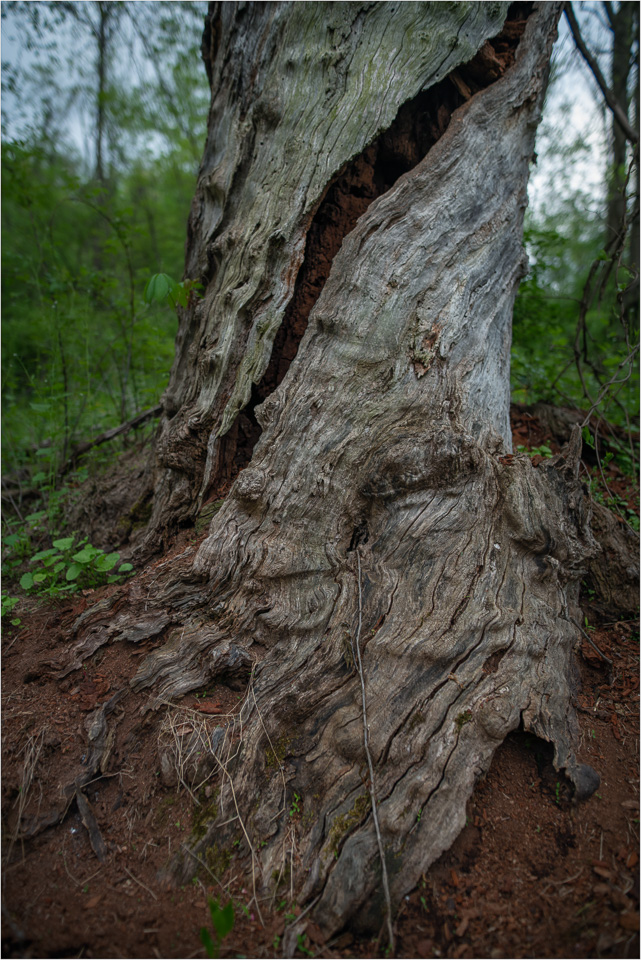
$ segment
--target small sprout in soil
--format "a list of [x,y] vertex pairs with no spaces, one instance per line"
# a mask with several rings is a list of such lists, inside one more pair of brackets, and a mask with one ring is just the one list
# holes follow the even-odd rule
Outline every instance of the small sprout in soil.
[[426,902],[425,897],[421,896],[420,898],[420,902],[424,911],[427,913],[428,912],[428,907]]
[[555,802],[558,804],[556,805],[560,804],[560,783],[561,782],[557,781],[555,787]]
[[205,926],[200,929],[200,937],[209,957],[218,957],[221,944],[223,940],[233,929],[235,920],[233,902],[229,901],[225,907],[221,908],[217,900],[209,898],[208,903],[211,919],[213,936]]
[[[420,823],[421,821],[422,812],[422,808],[419,808],[419,810],[417,816],[417,823]],[[469,818],[466,818],[466,826],[467,824],[467,820],[469,820]]]
[[295,792],[289,812],[290,819],[300,814],[301,810],[300,802],[302,797]]
[[300,933],[302,934],[298,934],[297,941],[297,949],[302,953],[310,957],[314,957],[314,953],[305,946],[305,942],[306,938],[304,934]]
[[280,944],[281,938],[279,935],[275,935],[273,942],[274,951],[277,952],[279,948]]

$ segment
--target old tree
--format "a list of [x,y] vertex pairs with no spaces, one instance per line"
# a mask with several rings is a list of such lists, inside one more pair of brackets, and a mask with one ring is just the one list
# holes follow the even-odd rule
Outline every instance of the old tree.
[[[213,873],[232,844],[257,893],[285,881],[327,936],[349,922],[374,931],[462,829],[467,799],[506,735],[520,726],[554,745],[554,764],[572,783],[578,800],[592,794],[599,777],[575,758],[576,721],[571,703],[572,651],[578,635],[578,585],[588,558],[597,551],[577,473],[580,440],[574,435],[564,454],[535,467],[529,457],[510,453],[509,374],[512,305],[526,262],[521,236],[528,175],[560,3],[212,3],[202,45],[212,91],[208,136],[188,229],[186,276],[203,282],[205,293],[181,313],[176,355],[155,450],[153,509],[144,550],[159,555],[177,525],[211,517],[207,536],[197,550],[152,565],[119,594],[92,607],[78,620],[70,671],[106,642],[155,639],[130,686],[158,719],[185,693],[220,681],[244,692],[240,713],[179,737],[159,739],[162,771],[210,777],[214,798],[199,836],[168,865],[167,875],[183,882],[200,862]],[[110,711],[117,696],[97,711],[88,730],[94,757],[83,777],[92,777],[109,747]]]

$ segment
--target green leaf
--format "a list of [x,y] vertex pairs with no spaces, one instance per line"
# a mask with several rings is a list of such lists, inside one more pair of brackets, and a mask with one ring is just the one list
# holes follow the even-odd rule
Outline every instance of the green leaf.
[[103,552],[98,549],[88,545],[78,552],[79,553],[74,554],[72,558],[76,563],[85,564],[91,563],[94,558]]
[[78,563],[72,563],[68,568],[65,576],[67,581],[72,581],[76,579],[81,571],[83,567]]
[[234,924],[234,914],[233,903],[230,901],[224,908],[220,909],[215,901],[210,901],[209,905],[213,926],[220,940],[224,939],[233,928]]
[[69,538],[65,538],[53,541],[53,546],[59,550],[65,551],[69,550],[72,546],[74,542],[75,538],[71,537]]
[[154,302],[164,302],[171,296],[175,301],[178,294],[178,284],[168,275],[164,273],[153,274],[147,282],[144,292],[143,297],[146,303],[150,304]]
[[53,564],[63,559],[61,554],[55,552],[54,555],[48,557],[43,560],[43,564],[45,567],[49,567]]
[[120,554],[116,552],[109,554],[100,556],[96,559],[95,566],[98,571],[102,572],[106,572],[114,568],[120,558]]
[[44,582],[47,578],[47,574],[43,573],[36,573],[33,575],[33,579],[34,583],[40,583]]
[[30,558],[30,562],[34,562],[39,560],[56,555],[58,552],[55,548],[50,548],[45,550],[40,551],[35,554]]
[[205,927],[202,927],[200,931],[200,938],[206,950],[209,957],[213,958],[217,956],[217,950],[210,933]]
[[582,428],[582,438],[585,443],[590,447],[594,449],[594,440],[589,429],[587,425]]
[[20,579],[20,585],[24,590],[28,590],[32,588],[34,584],[34,579],[32,573],[25,573]]
[[133,570],[133,565],[129,563],[124,563],[120,565],[118,569],[120,573],[128,572],[129,571]]

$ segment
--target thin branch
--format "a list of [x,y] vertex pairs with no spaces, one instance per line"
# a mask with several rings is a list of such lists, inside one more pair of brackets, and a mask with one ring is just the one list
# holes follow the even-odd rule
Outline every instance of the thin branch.
[[75,447],[70,456],[59,471],[59,475],[63,476],[73,468],[79,458],[93,448],[111,440],[140,426],[147,421],[161,414],[163,407],[159,404],[142,412],[120,425],[104,432],[90,441],[83,442]]
[[598,647],[592,640],[587,633],[574,618],[570,617],[570,620],[601,658],[605,661],[613,668],[613,661],[608,658]]
[[579,26],[573,12],[571,2],[565,2],[564,11],[577,47],[591,70],[608,106],[626,137],[633,144],[639,143],[639,135],[631,126],[625,112],[609,88],[595,59],[587,48],[580,32]]
[[375,781],[373,764],[369,747],[366,699],[363,669],[360,650],[360,641],[362,626],[362,597],[360,552],[357,545],[356,550],[358,569],[358,627],[356,636],[353,641],[356,655],[355,662],[357,661],[361,687],[362,698],[363,732],[364,747],[368,763],[370,778],[370,792],[373,820],[375,828],[382,870],[382,879],[386,905],[388,935],[391,954],[395,953],[395,943],[392,925],[392,911],[387,870],[381,833],[379,823],[375,787]]
[[147,891],[153,898],[154,900],[158,900],[157,895],[147,886],[134,875],[127,867],[123,865],[123,868],[130,878],[143,889]]

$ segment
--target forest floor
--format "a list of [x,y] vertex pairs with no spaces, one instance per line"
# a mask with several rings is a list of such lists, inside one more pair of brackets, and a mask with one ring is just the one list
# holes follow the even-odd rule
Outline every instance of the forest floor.
[[[162,886],[158,875],[170,855],[199,828],[198,809],[186,788],[177,789],[159,768],[159,745],[164,737],[237,711],[240,698],[225,687],[187,696],[163,716],[144,709],[143,697],[126,692],[114,708],[116,739],[102,773],[84,789],[93,812],[81,814],[73,797],[61,821],[26,839],[12,839],[46,816],[62,786],[74,780],[87,745],[87,717],[127,684],[149,646],[120,642],[104,646],[78,670],[58,680],[51,666],[68,647],[71,625],[83,610],[118,586],[85,592],[81,599],[44,603],[28,598],[17,609],[21,623],[4,631],[2,642],[3,881],[2,902],[2,948],[4,957],[205,957],[198,931],[210,928],[208,898],[235,903],[235,924],[219,950],[222,957],[280,957],[283,937],[301,912],[285,887],[256,905],[243,866],[232,857],[217,880],[207,867],[195,862],[193,882],[176,889]],[[588,802],[574,805],[567,782],[553,770],[549,745],[530,735],[516,731],[498,748],[488,775],[478,784],[468,804],[467,824],[452,848],[441,857],[402,904],[395,923],[397,957],[637,957],[639,953],[639,620],[619,621],[603,611],[588,586],[582,599],[588,635],[598,650],[583,638],[575,654],[580,681],[575,699],[580,729],[578,759],[593,766],[601,775],[601,786]],[[384,941],[356,939],[348,930],[325,944],[312,923],[298,939],[297,957],[386,957]],[[553,441],[530,417],[514,420],[515,442],[534,450]],[[171,553],[176,556],[200,541],[194,530],[182,532]],[[94,832],[98,829],[106,848],[102,861],[95,852],[101,849]],[[609,473],[611,487],[624,484],[619,475]]]

